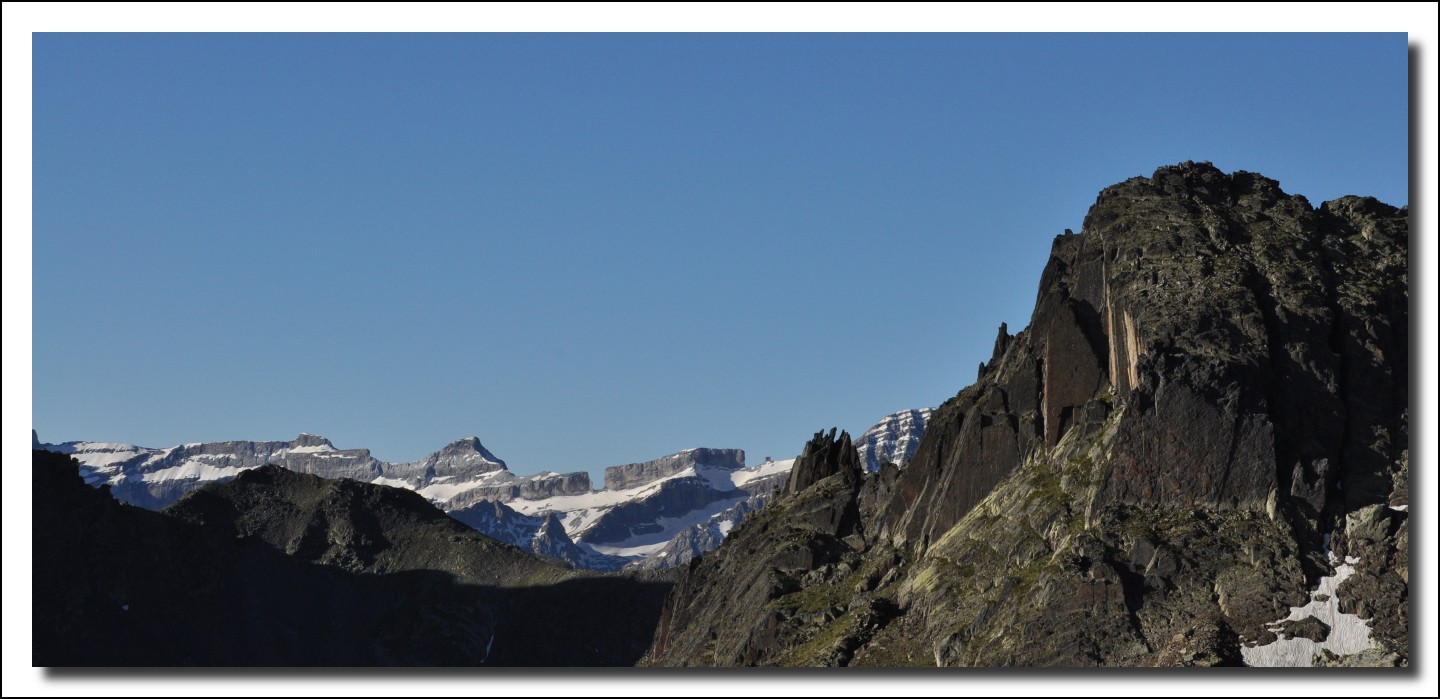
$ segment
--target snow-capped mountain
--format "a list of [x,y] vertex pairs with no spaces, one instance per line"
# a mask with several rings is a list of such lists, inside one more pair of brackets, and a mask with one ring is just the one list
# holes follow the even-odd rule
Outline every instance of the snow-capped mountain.
[[658,550],[629,564],[626,568],[641,569],[670,568],[688,563],[691,559],[718,548],[723,539],[751,513],[763,508],[773,494],[773,492],[756,495],[712,516],[708,521],[692,525],[681,530]]
[[[555,513],[570,538],[584,548],[631,563],[663,550],[675,538],[694,526],[715,526],[722,536],[732,527],[738,514],[758,506],[759,500],[784,483],[794,460],[766,462],[754,468],[744,468],[744,451],[729,449],[691,449],[651,461],[606,469],[606,488],[586,494],[560,496],[538,500],[515,500],[507,504],[521,514]],[[673,562],[658,563],[655,568],[683,562],[677,556]],[[734,509],[748,502],[747,508]]]
[[931,407],[901,411],[886,416],[854,440],[854,444],[867,471],[873,472],[878,471],[881,463],[887,461],[903,467],[914,454],[932,412]]
[[[160,509],[206,483],[227,481],[243,471],[273,463],[292,471],[335,479],[344,478],[416,491],[466,525],[520,548],[559,559],[579,569],[617,570],[665,549],[671,539],[697,527],[712,531],[674,549],[696,552],[713,548],[744,512],[757,508],[762,497],[783,483],[792,461],[770,461],[748,470],[742,449],[691,449],[649,461],[606,468],[604,489],[593,490],[588,473],[515,475],[475,437],[458,440],[418,461],[405,463],[380,462],[365,449],[337,449],[327,438],[303,433],[292,441],[191,443],[162,449],[103,442],[41,443],[32,430],[32,447],[73,455],[80,464],[80,474],[90,486],[108,485],[118,500],[150,509]],[[666,567],[686,561],[690,555],[670,555],[650,567]]]
[[337,449],[327,438],[303,433],[292,441],[190,443],[162,449],[115,443],[75,441],[58,444],[42,444],[32,430],[32,447],[70,454],[81,463],[81,474],[91,486],[109,485],[118,500],[150,509],[160,509],[204,483],[227,480],[245,470],[273,463],[292,471],[336,479],[345,478],[415,490],[446,510],[486,499],[503,500],[588,492],[592,489],[588,473],[558,474],[546,472],[517,477],[475,437],[458,440],[414,463],[388,463],[375,459],[367,449]]

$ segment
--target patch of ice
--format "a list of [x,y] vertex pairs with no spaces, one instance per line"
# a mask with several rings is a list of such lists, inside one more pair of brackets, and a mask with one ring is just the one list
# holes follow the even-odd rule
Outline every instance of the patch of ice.
[[1389,505],[1390,509],[1403,512],[1408,512],[1408,504],[1403,505]]
[[[1316,654],[1323,648],[1339,655],[1348,655],[1360,652],[1371,647],[1369,624],[1354,614],[1341,613],[1336,592],[1341,583],[1355,573],[1354,563],[1358,563],[1358,558],[1347,556],[1344,563],[1335,567],[1335,575],[1321,577],[1316,590],[1312,591],[1310,602],[1303,607],[1292,607],[1289,616],[1268,625],[1278,634],[1282,623],[1288,620],[1299,621],[1312,616],[1330,627],[1329,635],[1320,643],[1302,637],[1279,638],[1272,643],[1250,647],[1241,645],[1242,658],[1247,665],[1255,667],[1311,667]],[[1325,596],[1323,601],[1316,598]]]

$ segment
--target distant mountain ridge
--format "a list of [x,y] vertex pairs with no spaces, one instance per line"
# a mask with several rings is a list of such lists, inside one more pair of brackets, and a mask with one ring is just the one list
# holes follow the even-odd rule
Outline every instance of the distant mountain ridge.
[[[692,448],[647,461],[605,467],[603,489],[594,489],[588,472],[515,474],[476,437],[463,437],[415,462],[391,463],[376,459],[368,449],[339,449],[326,437],[304,433],[289,441],[233,441],[183,444],[167,448],[151,448],[119,443],[78,441],[46,445],[32,429],[32,447],[72,455],[80,464],[80,475],[92,486],[108,485],[118,500],[153,510],[164,508],[205,483],[229,481],[244,471],[272,464],[300,473],[414,490],[461,522],[522,549],[561,560],[572,567],[608,571],[673,567],[713,548],[750,513],[757,511],[787,478],[794,459],[771,461],[746,469],[743,449]],[[896,412],[881,419],[855,442],[867,470],[874,472],[886,461],[903,466],[915,452],[932,409],[922,408]]]
[[42,444],[32,430],[32,447],[73,455],[81,464],[81,476],[91,485],[109,484],[118,500],[157,510],[206,482],[227,480],[246,470],[274,463],[296,472],[331,478],[344,478],[410,489],[441,505],[484,498],[505,500],[526,494],[545,496],[589,491],[588,473],[558,474],[547,472],[517,477],[474,436],[458,440],[416,462],[390,463],[375,459],[368,449],[337,449],[329,439],[304,432],[291,441],[233,441],[184,444],[163,449],[116,443],[77,441],[54,444]]
[[[272,463],[298,473],[412,489],[469,526],[528,551],[559,559],[574,567],[598,570],[619,570],[665,548],[671,539],[694,527],[708,528],[713,534],[697,541],[713,543],[763,500],[757,500],[784,481],[790,461],[769,462],[747,470],[743,450],[701,448],[685,450],[650,461],[607,467],[605,489],[593,490],[588,472],[559,474],[547,471],[518,477],[475,437],[462,438],[415,462],[389,463],[374,458],[368,449],[338,449],[325,437],[304,433],[289,441],[189,443],[162,449],[116,443],[78,441],[44,444],[32,429],[32,448],[73,455],[87,485],[108,485],[116,499],[156,511],[207,483],[229,481],[245,471]],[[689,560],[675,551],[695,551],[695,532],[689,532],[686,543],[647,567],[667,567]]]

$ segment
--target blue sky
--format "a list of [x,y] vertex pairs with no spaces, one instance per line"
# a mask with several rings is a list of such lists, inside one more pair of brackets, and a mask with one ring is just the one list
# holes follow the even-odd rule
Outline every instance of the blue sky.
[[473,433],[517,472],[593,470],[698,446],[746,448],[751,460],[794,455],[813,431],[835,425],[858,433],[889,411],[938,404],[972,381],[1003,320],[1015,331],[1027,323],[1052,236],[1079,225],[1100,188],[1187,158],[1263,173],[1315,203],[1351,193],[1407,204],[1407,59],[1405,34],[1365,35],[848,35],[339,35],[35,34],[33,44],[33,423],[43,440],[101,439],[153,446],[226,439],[287,439],[304,430],[388,460],[411,460]]

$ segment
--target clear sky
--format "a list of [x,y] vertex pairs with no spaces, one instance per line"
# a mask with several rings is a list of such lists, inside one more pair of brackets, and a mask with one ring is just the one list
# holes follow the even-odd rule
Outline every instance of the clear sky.
[[1100,188],[1189,158],[1262,173],[1315,203],[1351,193],[1407,204],[1407,48],[1405,35],[997,35],[587,35],[34,34],[33,47],[33,423],[43,441],[106,440],[161,447],[189,441],[287,439],[304,430],[391,461],[415,460],[457,438],[474,434],[516,472],[597,470],[697,446],[745,448],[751,462],[794,455],[815,430],[836,426],[857,433],[891,411],[939,404],[972,381],[1002,322],[1025,327],[1053,235],[1079,226]]

